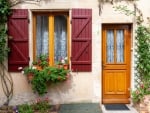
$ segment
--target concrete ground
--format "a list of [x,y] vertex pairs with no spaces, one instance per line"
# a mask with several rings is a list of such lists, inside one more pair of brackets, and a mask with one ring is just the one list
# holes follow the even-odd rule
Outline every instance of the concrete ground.
[[79,104],[75,103],[77,104],[64,104],[60,105],[60,109],[59,109],[58,113],[102,113],[99,103],[77,103]]
[[104,106],[105,105],[101,105],[98,103],[76,103],[72,104],[63,104],[59,106],[59,111],[58,109],[57,113],[138,113],[131,105],[127,105],[129,109],[130,110],[125,111],[127,110],[106,110]]

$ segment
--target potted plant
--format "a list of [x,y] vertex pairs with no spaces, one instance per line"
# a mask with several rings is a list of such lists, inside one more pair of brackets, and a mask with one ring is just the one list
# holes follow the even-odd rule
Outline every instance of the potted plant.
[[70,71],[63,68],[53,67],[49,67],[45,68],[46,73],[45,77],[50,81],[54,83],[60,82],[64,81],[68,79],[68,76],[70,76]]
[[32,64],[36,67],[37,67],[37,70],[41,70],[46,67],[48,66],[48,56],[46,55],[41,54],[35,61],[34,60]]
[[[63,67],[65,63],[66,65],[66,61],[62,61],[58,64],[55,66],[49,66],[48,64],[48,60],[46,55],[40,55],[37,60],[32,63],[34,65],[27,67],[26,67],[23,69],[24,73],[27,77],[28,81],[31,83],[32,87],[32,89],[40,95],[42,95],[46,93],[47,92],[47,88],[48,82],[53,83],[62,82],[68,79],[70,75],[70,71],[67,69],[69,68],[59,67],[58,66],[60,63]],[[38,66],[42,68],[40,70],[38,67]]]
[[56,64],[58,68],[63,68],[67,70],[69,69],[69,65],[68,58],[66,57],[64,59],[63,57],[60,61],[59,60]]
[[31,66],[30,67],[26,67],[23,69],[24,73],[27,77],[27,80],[30,82],[33,78],[38,72],[38,71],[35,67]]
[[47,91],[47,80],[45,76],[44,75],[45,71],[43,70],[39,71],[38,72],[36,75],[37,76],[34,76],[31,82],[32,87],[33,91],[39,93],[37,94],[42,95],[46,93]]

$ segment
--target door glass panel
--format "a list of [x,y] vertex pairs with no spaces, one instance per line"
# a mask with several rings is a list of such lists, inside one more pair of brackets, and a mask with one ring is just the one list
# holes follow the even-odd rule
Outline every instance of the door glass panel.
[[107,33],[107,40],[106,38],[107,43],[106,50],[107,48],[106,52],[107,50],[107,56],[106,54],[107,58],[106,56],[107,59],[107,63],[113,63],[114,61],[114,34],[113,30],[108,30]]
[[36,57],[39,57],[40,54],[43,54],[48,55],[48,16],[42,16],[40,15],[35,18],[37,18],[36,25],[37,26],[36,31]]
[[123,63],[124,61],[124,34],[123,30],[117,30],[116,44],[117,50],[117,63]]
[[67,57],[67,17],[63,15],[58,15],[54,17],[54,42],[55,46],[54,44],[55,48],[54,46],[55,55],[54,57],[55,63],[66,57]]

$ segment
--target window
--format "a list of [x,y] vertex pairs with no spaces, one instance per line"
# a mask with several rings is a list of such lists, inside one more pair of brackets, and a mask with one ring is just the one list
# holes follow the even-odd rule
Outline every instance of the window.
[[48,55],[49,59],[49,63],[50,65],[54,65],[57,62],[66,57],[70,58],[69,57],[69,33],[68,26],[69,18],[68,13],[34,13],[33,16],[33,28],[34,34],[33,32],[34,42],[34,49],[33,47],[34,59],[35,59],[41,54],[43,54]]

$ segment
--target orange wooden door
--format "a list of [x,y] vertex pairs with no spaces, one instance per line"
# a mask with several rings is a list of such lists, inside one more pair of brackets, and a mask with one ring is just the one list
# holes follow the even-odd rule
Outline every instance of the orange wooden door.
[[102,28],[102,71],[102,103],[129,103],[130,93],[129,88],[130,90],[130,59],[131,61],[130,54],[130,50],[131,34],[130,25],[122,25],[118,24],[114,25],[111,24],[107,25],[103,25]]

